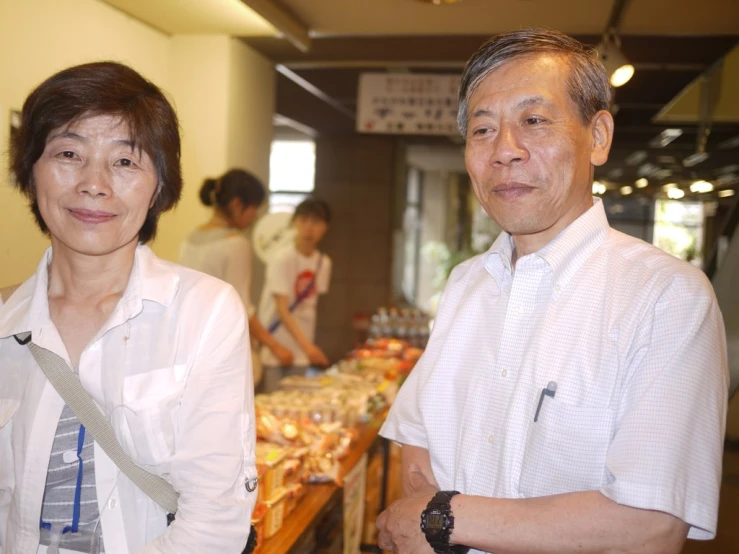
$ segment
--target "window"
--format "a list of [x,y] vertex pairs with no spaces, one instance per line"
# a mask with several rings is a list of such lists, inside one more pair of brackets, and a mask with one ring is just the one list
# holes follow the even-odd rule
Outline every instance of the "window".
[[673,255],[701,267],[703,259],[703,235],[704,205],[700,202],[685,202],[669,200],[658,200],[656,204],[654,235],[653,243],[660,248]]
[[270,164],[270,179],[269,183],[270,197],[270,212],[291,211],[304,199],[313,192],[315,184],[315,142],[307,140],[274,140],[271,145]]
[[420,246],[422,183],[422,174],[420,170],[415,168],[409,168],[407,177],[406,200],[406,205],[403,217],[404,245],[402,283],[402,291],[406,300],[413,304],[417,303]]

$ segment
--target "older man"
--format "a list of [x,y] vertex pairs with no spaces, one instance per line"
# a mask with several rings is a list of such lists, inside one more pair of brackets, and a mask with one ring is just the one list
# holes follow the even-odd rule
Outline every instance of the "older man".
[[381,434],[403,445],[403,497],[378,518],[380,547],[402,553],[485,551],[498,553],[645,552],[679,552],[686,538],[709,539],[715,536],[728,379],[724,325],[710,284],[701,272],[645,243],[610,229],[602,202],[591,195],[593,168],[606,162],[613,135],[608,78],[595,53],[557,31],[527,30],[500,35],[486,44],[468,61],[460,89],[459,125],[466,142],[466,164],[478,200],[504,231],[488,252],[459,265],[452,273],[441,301],[429,347],[400,392]]

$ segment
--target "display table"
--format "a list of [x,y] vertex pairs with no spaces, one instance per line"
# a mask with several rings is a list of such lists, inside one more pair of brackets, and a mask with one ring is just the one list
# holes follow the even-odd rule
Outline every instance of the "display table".
[[[340,501],[342,488],[334,483],[308,484],[304,497],[289,516],[285,520],[282,527],[275,535],[264,541],[261,554],[288,554],[304,533],[320,520],[334,503]],[[358,438],[341,464],[341,472],[342,476],[348,473],[367,452],[371,449],[378,439],[378,433],[384,419],[385,413],[360,426]]]

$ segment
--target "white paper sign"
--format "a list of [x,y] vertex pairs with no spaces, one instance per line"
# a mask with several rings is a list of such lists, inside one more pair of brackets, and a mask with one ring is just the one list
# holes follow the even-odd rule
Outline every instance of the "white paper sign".
[[364,519],[367,461],[366,452],[351,471],[343,477],[343,529],[344,533],[343,548],[343,554],[361,554],[360,550]]
[[357,131],[365,133],[429,135],[454,135],[458,133],[456,120],[457,116],[457,96],[460,79],[460,75],[371,73],[360,74],[358,94]]

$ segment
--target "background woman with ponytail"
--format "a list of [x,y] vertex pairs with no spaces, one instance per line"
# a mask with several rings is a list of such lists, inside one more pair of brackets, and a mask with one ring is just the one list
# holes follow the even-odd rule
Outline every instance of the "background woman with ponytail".
[[[214,207],[212,217],[188,236],[181,248],[180,259],[181,264],[218,278],[232,285],[241,297],[247,312],[251,337],[268,348],[282,365],[291,365],[293,358],[292,352],[279,343],[261,324],[251,301],[251,285],[252,265],[251,246],[242,231],[248,228],[256,218],[257,211],[265,198],[265,190],[260,181],[249,172],[239,169],[232,169],[218,179],[205,179],[200,191],[200,198],[204,205]],[[262,373],[258,355],[252,355],[254,384],[260,381]],[[251,349],[255,354],[258,349]]]

